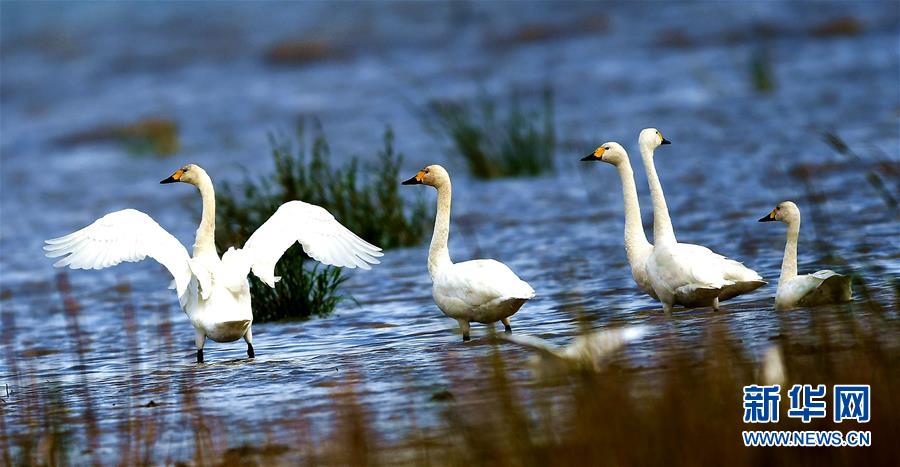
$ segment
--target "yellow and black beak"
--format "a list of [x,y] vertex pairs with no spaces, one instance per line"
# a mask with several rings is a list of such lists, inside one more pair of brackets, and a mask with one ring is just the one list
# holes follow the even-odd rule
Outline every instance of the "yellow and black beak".
[[759,219],[758,222],[769,222],[776,221],[776,210],[773,209],[769,214]]
[[171,176],[161,181],[160,180],[160,184],[167,184],[172,183],[179,182],[181,177],[182,177],[184,172],[182,169],[178,169],[178,170],[174,172]]
[[424,171],[419,171],[416,175],[402,182],[402,185],[413,185],[422,184],[425,175]]
[[580,159],[582,161],[598,161],[602,160],[602,156],[606,148],[600,147],[592,153]]

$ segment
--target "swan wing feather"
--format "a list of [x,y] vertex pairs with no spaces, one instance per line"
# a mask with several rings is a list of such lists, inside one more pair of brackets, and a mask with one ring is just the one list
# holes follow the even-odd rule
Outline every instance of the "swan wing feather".
[[706,248],[693,245],[687,249],[684,244],[680,243],[669,247],[656,247],[648,264],[648,270],[655,287],[664,287],[669,293],[676,294],[686,286],[690,289],[716,289],[721,288],[728,284],[723,278],[712,255],[718,256]]
[[272,288],[277,280],[274,274],[275,265],[287,249],[297,242],[301,244],[305,253],[318,261],[328,265],[353,268],[371,269],[370,264],[376,264],[380,262],[377,258],[383,255],[381,249],[365,241],[338,222],[328,211],[321,207],[300,201],[291,201],[284,204],[262,225],[251,235],[243,249],[249,256],[248,262],[253,273]]
[[180,242],[145,213],[132,209],[127,209],[107,214],[86,227],[67,235],[45,241],[44,249],[48,258],[61,258],[54,263],[55,267],[68,267],[72,269],[101,269],[117,265],[123,262],[138,262],[149,256],[164,266],[173,275],[175,288],[180,300],[183,300],[192,276],[189,264],[190,257],[186,249]]
[[531,286],[522,280],[506,265],[498,261],[490,259],[483,259],[456,263],[449,268],[439,288],[447,295],[455,296],[466,303],[470,307],[476,307],[500,299],[529,299],[534,297],[534,291]]
[[799,285],[807,289],[806,293],[798,300],[797,304],[801,306],[808,306],[831,303],[840,303],[850,301],[852,293],[850,277],[842,275],[830,270],[822,270],[805,276],[800,276],[795,279]]

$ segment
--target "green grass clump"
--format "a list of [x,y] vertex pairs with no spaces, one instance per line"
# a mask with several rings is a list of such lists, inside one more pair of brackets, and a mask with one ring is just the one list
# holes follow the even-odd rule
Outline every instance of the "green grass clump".
[[553,112],[553,95],[551,89],[545,89],[538,109],[527,109],[518,93],[511,96],[508,109],[504,112],[498,112],[498,100],[482,93],[477,102],[437,101],[431,103],[425,117],[426,125],[434,134],[448,139],[454,147],[454,154],[464,158],[471,173],[476,177],[486,179],[515,176],[534,176],[553,170],[556,139]]
[[[362,165],[355,156],[347,166],[337,168],[332,165],[330,150],[322,129],[317,125],[308,137],[302,121],[293,138],[283,135],[269,135],[275,167],[273,172],[252,178],[248,176],[239,187],[226,184],[217,196],[217,237],[221,246],[242,246],[253,232],[272,215],[281,204],[295,199],[324,207],[342,224],[364,239],[383,248],[413,245],[419,242],[425,233],[431,217],[422,200],[409,207],[399,193],[397,183],[402,156],[394,151],[392,129],[385,129],[383,145],[373,163]],[[274,290],[250,274],[254,319],[260,321],[327,316],[346,297],[338,293],[338,288],[345,280],[340,268],[327,267],[304,255],[301,245],[294,244],[277,263],[275,274],[281,277]]]

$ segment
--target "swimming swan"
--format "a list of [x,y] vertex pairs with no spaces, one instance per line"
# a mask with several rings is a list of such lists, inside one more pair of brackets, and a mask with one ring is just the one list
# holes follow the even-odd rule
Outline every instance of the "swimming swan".
[[624,242],[627,258],[631,267],[633,279],[641,289],[653,298],[659,300],[651,284],[647,271],[646,263],[653,249],[653,245],[648,241],[643,228],[639,203],[633,172],[626,150],[617,142],[607,142],[600,146],[592,153],[582,158],[581,161],[600,161],[608,163],[616,167],[621,180],[625,217]]
[[291,201],[280,206],[272,216],[251,235],[242,249],[229,248],[220,259],[215,247],[215,196],[211,179],[200,166],[189,164],[179,169],[160,184],[179,182],[192,184],[199,189],[203,204],[201,219],[191,258],[183,245],[145,213],[132,209],[111,212],[82,229],[65,236],[45,241],[46,256],[51,258],[62,257],[53,266],[77,269],[102,269],[124,262],[137,262],[149,256],[163,265],[174,277],[173,285],[179,298],[180,305],[189,318],[196,331],[197,363],[203,363],[203,347],[207,337],[217,342],[231,342],[243,337],[247,343],[247,356],[254,358],[251,327],[252,321],[251,296],[247,276],[251,271],[273,289],[279,278],[274,275],[274,266],[285,251],[297,241],[307,254],[322,263],[344,267],[370,269],[369,264],[378,264],[376,257],[383,256],[379,248],[361,239],[339,223],[331,214],[321,207],[299,201]]
[[780,221],[787,224],[787,238],[780,276],[775,299],[776,310],[780,310],[800,306],[812,306],[816,305],[847,302],[851,300],[851,278],[829,270],[823,270],[807,275],[797,275],[797,247],[801,220],[799,208],[792,201],[783,201],[769,213],[758,221],[761,222]]
[[433,284],[433,298],[439,309],[446,315],[457,320],[465,342],[469,340],[470,321],[486,324],[502,321],[507,332],[511,332],[509,317],[516,313],[521,306],[535,295],[534,290],[504,264],[491,259],[484,259],[453,263],[449,255],[448,243],[451,203],[451,182],[448,172],[439,165],[429,165],[401,184],[408,185],[424,184],[435,187],[437,191],[437,210],[434,230],[428,257],[428,268]]
[[727,258],[699,245],[680,243],[676,239],[661,185],[653,161],[654,151],[660,144],[671,144],[655,128],[646,128],[640,133],[639,144],[652,198],[654,217],[654,247],[647,263],[647,269],[651,284],[667,314],[671,312],[673,305],[677,304],[688,307],[712,306],[716,311],[720,302],[754,290],[766,284],[757,273],[738,262]]

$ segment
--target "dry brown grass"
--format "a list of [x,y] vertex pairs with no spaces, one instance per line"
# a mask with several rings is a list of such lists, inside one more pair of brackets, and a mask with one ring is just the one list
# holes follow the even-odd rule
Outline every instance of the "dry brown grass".
[[[178,376],[177,398],[182,419],[171,422],[155,418],[152,411],[133,410],[115,432],[102,433],[93,416],[88,380],[83,381],[84,394],[61,394],[36,381],[18,381],[16,359],[8,352],[6,356],[15,386],[24,390],[3,404],[18,404],[14,431],[5,411],[0,419],[0,456],[6,465],[68,465],[86,459],[72,440],[85,440],[96,449],[101,440],[116,440],[118,457],[98,459],[98,449],[89,450],[86,460],[99,464],[143,465],[188,463],[194,465],[604,465],[786,465],[897,465],[899,449],[892,440],[900,429],[900,361],[896,339],[898,328],[896,305],[858,303],[848,308],[824,310],[802,326],[787,313],[780,313],[780,331],[771,342],[782,350],[788,380],[782,389],[781,420],[777,425],[753,426],[742,424],[742,386],[758,382],[759,361],[747,351],[747,343],[733,336],[725,319],[710,320],[700,345],[677,335],[663,335],[652,365],[630,363],[628,357],[618,358],[600,373],[573,373],[551,383],[523,382],[520,359],[509,359],[509,349],[499,340],[491,341],[485,357],[467,357],[464,352],[442,357],[448,388],[430,396],[408,384],[408,403],[389,434],[380,431],[374,420],[375,409],[365,402],[364,377],[350,370],[331,391],[327,429],[314,429],[308,414],[288,408],[277,419],[264,424],[265,442],[243,442],[218,418],[202,411],[200,392],[190,368]],[[872,419],[869,424],[833,423],[829,416],[806,425],[787,417],[787,388],[794,383],[826,384],[855,383],[871,384]],[[864,448],[745,448],[740,433],[752,429],[803,430],[871,430],[873,446]],[[194,452],[184,457],[167,449],[159,434],[170,430],[188,438]],[[58,288],[63,291],[72,339],[78,341],[78,305],[67,292],[67,282],[61,277]],[[152,379],[133,371],[131,391],[155,391]],[[4,330],[16,328],[11,313],[3,314]],[[426,424],[419,422],[428,411],[436,422]]]

